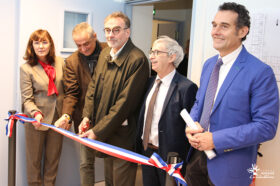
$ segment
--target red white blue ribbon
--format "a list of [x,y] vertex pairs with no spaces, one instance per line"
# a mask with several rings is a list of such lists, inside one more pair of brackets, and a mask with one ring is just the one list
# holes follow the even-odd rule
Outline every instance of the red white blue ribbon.
[[6,135],[9,137],[13,136],[12,135],[12,131],[14,123],[14,119],[10,119],[9,118],[8,123],[6,126]]
[[[82,138],[77,135],[76,134],[64,129],[58,128],[53,125],[48,124],[44,123],[40,123],[43,125],[69,138],[87,146],[91,148],[106,154],[128,161],[141,164],[153,166],[164,170],[171,176],[173,176],[178,186],[180,182],[181,185],[188,186],[184,179],[180,172],[183,162],[176,164],[168,164],[162,160],[162,159],[158,154],[154,153],[150,158],[128,150],[124,149],[108,144],[99,141],[86,138]],[[23,114],[17,113],[13,115],[9,115],[8,121],[9,121],[6,127],[6,135],[10,137],[13,136],[11,132],[14,124],[14,119],[19,120],[23,122],[32,123],[36,122],[36,119],[30,118]]]
[[177,185],[179,185],[179,183],[183,185],[187,185],[184,179],[182,181],[182,176],[180,172],[180,171],[182,167],[183,162],[175,164],[168,164],[162,160],[162,158],[156,153],[152,153],[154,154],[150,157],[149,162],[153,164],[153,166],[154,166],[161,169],[165,170],[169,175],[174,177]]
[[[28,118],[27,115],[19,113],[18,113],[15,115],[10,114],[10,112],[8,112],[9,118],[4,120],[8,121],[8,124],[6,126],[6,136],[11,137],[12,137],[12,133],[14,124],[14,121],[15,119],[21,121],[23,123],[20,118],[20,117],[24,117]],[[31,123],[33,122],[35,121],[31,121]]]

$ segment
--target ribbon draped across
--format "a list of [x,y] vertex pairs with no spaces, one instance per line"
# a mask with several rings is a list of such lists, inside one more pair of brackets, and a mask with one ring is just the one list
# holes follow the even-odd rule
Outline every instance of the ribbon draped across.
[[[104,143],[99,141],[86,138],[82,138],[75,134],[71,132],[64,129],[58,128],[53,125],[48,124],[44,123],[41,123],[42,125],[47,127],[71,139],[89,147],[96,150],[109,155],[128,161],[141,164],[147,165],[154,166],[161,169],[166,171],[170,176],[173,176],[178,186],[180,182],[181,185],[188,186],[184,179],[180,172],[183,162],[176,164],[168,164],[162,160],[162,159],[158,154],[154,153],[150,158],[128,150]],[[28,117],[23,114],[17,113],[12,115],[9,114],[9,118],[7,119],[8,123],[6,127],[6,135],[10,137],[12,136],[12,129],[14,125],[14,119],[18,120],[22,122],[33,123],[37,120]]]

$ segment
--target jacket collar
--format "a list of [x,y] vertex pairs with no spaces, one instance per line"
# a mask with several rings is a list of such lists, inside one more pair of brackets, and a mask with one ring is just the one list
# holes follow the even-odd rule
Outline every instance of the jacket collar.
[[166,108],[173,93],[176,88],[178,83],[179,75],[177,71],[176,71],[174,76],[172,80],[166,96],[165,99],[162,110],[161,115],[162,116]]
[[232,66],[223,83],[219,91],[213,107],[212,113],[213,113],[221,101],[224,95],[230,86],[232,82],[238,74],[244,67],[246,64],[246,60],[248,56],[248,53],[244,45],[239,55]]
[[127,42],[120,53],[116,59],[112,60],[111,61],[111,57],[109,53],[107,57],[106,57],[108,62],[111,63],[115,63],[119,68],[125,61],[125,60],[129,54],[129,53],[132,49],[133,48],[135,47],[130,38],[129,38]]

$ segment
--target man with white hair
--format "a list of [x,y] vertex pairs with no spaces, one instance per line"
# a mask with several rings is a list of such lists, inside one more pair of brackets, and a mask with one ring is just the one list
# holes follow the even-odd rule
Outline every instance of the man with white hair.
[[[190,146],[184,132],[186,125],[180,115],[180,111],[185,108],[189,111],[193,105],[195,100],[195,96],[198,89],[196,85],[185,77],[176,72],[176,68],[182,60],[184,55],[182,47],[174,40],[166,36],[162,36],[154,42],[149,58],[151,62],[152,68],[158,75],[151,78],[148,83],[148,89],[139,116],[137,138],[137,150],[144,155],[150,157],[155,152],[159,154],[163,159],[165,161],[167,161],[168,152],[177,152],[182,160],[186,160],[186,155]],[[165,186],[165,178],[166,174],[163,170],[150,166],[142,165],[143,185],[148,186],[152,185],[156,186],[160,185]]]

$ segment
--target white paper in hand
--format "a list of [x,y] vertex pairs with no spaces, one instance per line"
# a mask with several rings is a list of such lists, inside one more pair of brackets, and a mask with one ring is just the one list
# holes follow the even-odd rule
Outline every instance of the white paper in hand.
[[[194,122],[189,114],[186,109],[183,109],[180,114],[183,119],[190,128],[194,129],[198,129],[197,125]],[[209,160],[210,158],[210,160],[216,156],[216,153],[212,150],[206,150],[204,151],[208,158]]]

